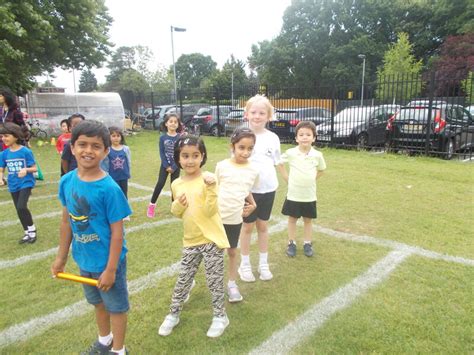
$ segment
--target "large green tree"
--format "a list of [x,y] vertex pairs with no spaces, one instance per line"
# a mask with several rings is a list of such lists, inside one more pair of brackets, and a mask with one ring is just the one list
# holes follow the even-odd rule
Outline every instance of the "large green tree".
[[385,51],[397,40],[397,33],[406,31],[413,46],[413,53],[416,59],[428,63],[428,58],[438,51],[440,46],[448,35],[469,32],[474,26],[474,6],[471,0],[311,0],[293,0],[291,5],[286,9],[280,34],[271,41],[265,41],[253,46],[249,62],[256,70],[261,81],[274,86],[312,86],[323,84],[332,85],[335,81],[349,83],[359,81],[361,62],[357,54],[364,54],[367,60],[366,79],[375,80],[377,68],[381,65]]
[[[199,88],[202,80],[211,76],[217,71],[217,63],[212,60],[211,56],[206,56],[199,53],[193,53],[191,54],[184,54],[179,57],[175,64],[176,68],[176,78],[178,83],[177,87],[188,88]],[[173,68],[171,66],[170,71],[172,72]]]
[[96,91],[98,86],[97,85],[97,80],[94,73],[88,68],[81,72],[81,75],[79,81],[79,92],[89,92]]
[[43,1],[33,0],[1,0],[0,6],[0,83],[19,93],[24,93],[35,85],[34,76],[53,71],[55,67],[80,69],[84,67],[100,66],[108,54],[110,44],[108,34],[112,19],[109,15],[103,0],[76,0],[72,1],[58,0],[47,0]]
[[222,98],[230,99],[232,97],[237,97],[232,94],[238,95],[248,83],[248,80],[245,71],[245,62],[236,59],[232,54],[230,59],[226,61],[221,70],[217,70],[210,78],[201,83],[201,87],[208,89],[214,88],[218,88]]

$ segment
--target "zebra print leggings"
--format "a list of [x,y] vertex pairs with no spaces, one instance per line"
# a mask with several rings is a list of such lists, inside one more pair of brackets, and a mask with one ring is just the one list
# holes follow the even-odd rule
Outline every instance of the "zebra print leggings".
[[219,248],[213,243],[190,247],[184,247],[181,262],[181,268],[173,293],[170,309],[170,313],[177,314],[182,310],[183,303],[190,291],[191,285],[202,259],[204,258],[204,263],[207,285],[211,293],[214,316],[221,317],[225,315],[224,300],[225,302],[224,285],[224,250]]

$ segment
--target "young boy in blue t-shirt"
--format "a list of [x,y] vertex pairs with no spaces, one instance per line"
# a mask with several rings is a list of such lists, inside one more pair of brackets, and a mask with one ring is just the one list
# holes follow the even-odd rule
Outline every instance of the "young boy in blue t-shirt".
[[59,198],[63,206],[58,254],[51,268],[53,275],[64,271],[67,260],[69,249],[72,243],[72,255],[79,267],[82,276],[98,279],[98,286],[83,285],[85,296],[88,302],[94,305],[99,335],[98,339],[86,353],[107,353],[111,351],[118,354],[125,354],[124,342],[129,306],[126,276],[126,254],[127,250],[124,236],[123,219],[131,214],[131,209],[121,189],[110,176],[101,169],[100,163],[108,153],[111,144],[109,131],[102,123],[95,121],[83,121],[72,130],[71,150],[77,161],[78,167],[61,178],[59,186]]

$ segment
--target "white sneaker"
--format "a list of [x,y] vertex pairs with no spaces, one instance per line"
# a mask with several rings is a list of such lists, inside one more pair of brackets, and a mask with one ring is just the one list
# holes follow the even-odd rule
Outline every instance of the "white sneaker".
[[243,300],[243,298],[239,291],[239,289],[237,285],[233,286],[228,286],[228,292],[229,302],[232,303],[239,302]]
[[267,264],[262,264],[258,266],[258,271],[260,275],[260,280],[264,281],[268,281],[272,279],[273,277],[273,276],[269,269],[269,265]]
[[251,265],[248,265],[244,264],[239,267],[238,272],[242,281],[247,282],[255,282],[255,277],[252,272]]
[[174,327],[178,324],[180,320],[178,315],[168,314],[165,318],[159,329],[158,334],[162,336],[168,336],[172,331]]
[[188,302],[190,298],[191,290],[195,287],[196,283],[194,279],[193,278],[192,284],[188,293],[184,301],[184,303],[187,303]]
[[230,323],[228,318],[226,314],[222,317],[213,317],[212,323],[207,333],[208,338],[209,337],[214,338],[218,337],[223,334],[224,331],[229,324]]

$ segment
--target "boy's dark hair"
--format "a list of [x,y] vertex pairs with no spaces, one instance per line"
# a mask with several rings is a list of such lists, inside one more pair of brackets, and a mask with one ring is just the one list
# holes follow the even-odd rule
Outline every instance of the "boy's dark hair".
[[297,125],[295,129],[295,137],[298,133],[299,129],[304,128],[312,129],[313,135],[316,139],[317,134],[316,125],[311,121],[300,121]]
[[0,129],[0,134],[8,134],[12,135],[17,138],[17,143],[21,144],[21,141],[24,137],[21,127],[16,124],[10,122],[6,122]]
[[98,137],[102,140],[104,145],[106,149],[110,147],[111,144],[109,131],[106,126],[102,123],[98,121],[92,120],[84,120],[77,125],[72,131],[71,141],[71,145],[74,145],[77,140],[79,136],[84,135],[88,137]]
[[199,137],[191,135],[182,135],[176,142],[174,148],[174,160],[179,168],[182,169],[181,164],[180,166],[179,161],[180,153],[182,148],[187,145],[192,146],[197,146],[199,150],[203,157],[200,167],[201,167],[206,163],[207,159],[207,153],[205,145],[203,140]]
[[176,131],[180,134],[183,130],[183,125],[179,116],[177,113],[168,113],[170,114],[166,114],[163,121],[160,126],[161,131],[166,131],[167,133],[167,128],[165,125],[168,120],[173,117],[177,118],[178,122],[178,127]]
[[125,139],[123,132],[119,127],[115,126],[112,126],[108,128],[111,136],[112,133],[118,133],[121,137],[121,139],[120,144],[124,145],[126,144]]
[[70,127],[68,119],[64,119],[60,121],[60,127],[64,124],[62,123],[66,123],[69,129],[69,127]]
[[68,126],[71,127],[71,123],[73,119],[79,117],[77,118],[81,118],[84,122],[85,118],[84,115],[83,115],[79,113],[75,113],[70,116],[69,116],[67,120],[68,120]]
[[239,127],[241,128],[236,128],[230,138],[231,144],[233,145],[239,142],[241,139],[246,138],[252,138],[255,145],[256,139],[255,133],[249,128],[245,127]]

